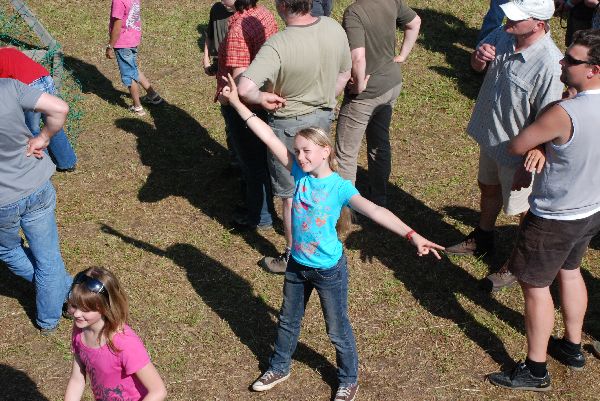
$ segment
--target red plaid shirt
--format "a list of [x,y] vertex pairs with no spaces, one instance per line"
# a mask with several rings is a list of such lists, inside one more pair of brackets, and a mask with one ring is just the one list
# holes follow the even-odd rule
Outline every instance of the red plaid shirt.
[[266,40],[278,31],[278,26],[272,13],[262,5],[259,5],[242,12],[237,12],[230,17],[228,32],[226,38],[221,42],[218,52],[218,71],[216,75],[217,81],[217,95],[225,85],[225,81],[221,77],[233,72],[233,68],[244,67],[248,67]]

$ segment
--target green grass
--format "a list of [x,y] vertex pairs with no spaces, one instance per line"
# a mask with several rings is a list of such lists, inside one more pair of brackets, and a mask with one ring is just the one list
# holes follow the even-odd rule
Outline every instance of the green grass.
[[[170,400],[329,400],[335,380],[335,352],[326,335],[317,295],[309,302],[291,379],[264,395],[247,391],[267,362],[274,336],[277,313],[282,302],[282,277],[267,274],[256,265],[262,255],[275,255],[285,244],[279,232],[238,235],[227,226],[237,199],[238,182],[227,170],[224,128],[218,106],[212,102],[215,81],[201,72],[200,32],[207,22],[210,1],[143,1],[144,39],[140,51],[141,67],[169,104],[151,109],[144,120],[130,116],[124,107],[129,101],[114,62],[104,59],[109,0],[91,5],[81,1],[31,0],[27,3],[62,44],[68,64],[82,84],[85,117],[78,143],[78,172],[53,178],[58,194],[57,216],[63,254],[68,270],[73,273],[92,265],[103,265],[117,272],[131,300],[131,324],[141,336],[168,387]],[[597,399],[599,364],[590,354],[586,373],[574,374],[550,359],[555,391],[545,395],[513,393],[493,387],[483,379],[509,359],[525,357],[522,293],[515,287],[490,296],[478,289],[477,282],[509,255],[516,219],[503,216],[498,220],[500,253],[491,260],[453,257],[436,263],[432,258],[418,258],[407,242],[373,226],[357,227],[345,240],[350,269],[349,312],[356,336],[360,360],[360,400],[590,400]],[[403,69],[403,91],[396,105],[390,134],[394,154],[389,207],[420,232],[443,244],[452,243],[471,230],[477,217],[478,193],[476,182],[478,146],[464,133],[481,79],[470,72],[467,62],[487,1],[460,2],[410,0],[424,21],[418,43]],[[31,323],[33,289],[4,270],[0,282],[0,383],[15,383],[0,390],[0,400],[61,400],[70,371],[69,345],[70,327],[64,320],[55,338],[41,338]],[[590,309],[586,318],[584,343],[599,335],[598,304],[600,244],[595,240],[583,264],[590,295]],[[333,14],[339,19],[349,0],[339,0]],[[360,159],[360,178],[367,160],[363,152]],[[557,43],[564,33],[553,23]],[[556,333],[561,333],[558,316]]]

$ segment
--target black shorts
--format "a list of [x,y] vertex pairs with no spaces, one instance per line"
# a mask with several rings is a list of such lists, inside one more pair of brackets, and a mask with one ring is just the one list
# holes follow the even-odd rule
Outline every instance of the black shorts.
[[554,280],[560,269],[571,270],[578,268],[591,240],[600,230],[600,212],[583,219],[568,221],[547,219],[539,217],[529,212],[525,217],[518,233],[517,242],[509,261],[509,270],[516,276],[518,280],[534,287],[545,287],[550,285]]

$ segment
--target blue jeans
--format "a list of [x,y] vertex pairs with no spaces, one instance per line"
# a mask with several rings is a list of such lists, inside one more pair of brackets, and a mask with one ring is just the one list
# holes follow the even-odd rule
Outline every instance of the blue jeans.
[[[230,142],[237,157],[245,184],[244,193],[244,202],[247,209],[247,217],[249,225],[271,225],[273,206],[269,171],[267,165],[267,147],[248,127],[233,107],[225,105],[220,107],[230,138]],[[256,111],[257,117],[266,122],[267,113],[262,111]]]
[[479,33],[477,40],[477,45],[490,33],[501,25],[505,16],[504,12],[499,6],[506,3],[510,0],[490,0],[490,7],[483,20],[482,26]]
[[291,358],[296,348],[300,331],[301,323],[312,289],[316,289],[320,299],[328,336],[336,349],[337,375],[340,384],[353,384],[358,382],[358,358],[355,341],[347,310],[348,277],[346,256],[342,255],[336,265],[329,269],[316,269],[300,265],[290,257],[285,275],[283,294],[284,298],[279,320],[276,340],[273,353],[270,359],[270,369],[280,373],[286,374],[290,371]]
[[[49,329],[56,327],[61,316],[62,306],[68,294],[72,281],[71,276],[66,272],[60,251],[58,234],[54,211],[56,204],[56,193],[51,182],[47,181],[33,193],[11,204],[0,206],[0,258],[13,273],[35,284],[36,294],[36,323],[40,328]],[[21,228],[28,244],[28,248],[24,247],[23,241],[19,233]]]
[[[77,158],[73,149],[62,127],[51,139],[48,148],[49,153],[58,168],[63,170],[73,168],[77,162]],[[34,111],[28,111],[24,113],[27,126],[34,136],[40,135],[40,120],[43,119],[45,124],[46,116]],[[56,94],[54,83],[51,76],[44,76],[28,85],[37,89],[52,95]]]
[[312,6],[311,15],[315,17],[322,16],[330,16],[333,7],[332,6],[333,0],[313,0]]
[[139,70],[137,64],[137,47],[133,48],[118,48],[114,49],[115,54],[122,81],[125,86],[130,87],[133,81],[139,82]]

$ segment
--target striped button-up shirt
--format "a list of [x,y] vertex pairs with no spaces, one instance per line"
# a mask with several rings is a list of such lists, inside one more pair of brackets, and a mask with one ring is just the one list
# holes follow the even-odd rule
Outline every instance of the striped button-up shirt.
[[533,122],[540,111],[551,102],[560,99],[564,87],[560,79],[561,70],[559,63],[562,55],[550,36],[550,32],[522,51],[515,52],[515,37],[505,32],[502,26],[483,39],[482,43],[488,43],[495,46],[496,57],[489,65],[467,129],[468,134],[476,140],[485,153],[502,165],[515,166],[523,159],[519,156],[510,155],[507,151],[508,142],[524,128]]

